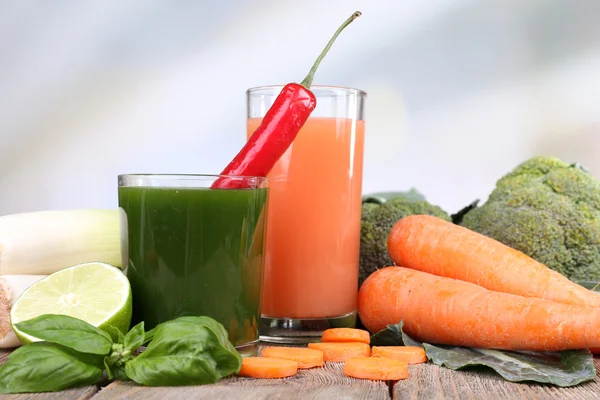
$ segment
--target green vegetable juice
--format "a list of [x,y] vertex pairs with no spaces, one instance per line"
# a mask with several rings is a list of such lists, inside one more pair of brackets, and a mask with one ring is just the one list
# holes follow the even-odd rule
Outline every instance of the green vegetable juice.
[[160,323],[182,316],[209,316],[223,324],[228,331],[230,341],[238,347],[258,340],[258,330],[263,270],[263,258],[267,189],[225,189],[119,186],[119,204],[127,214],[129,237],[129,263],[127,275],[131,283],[133,295],[133,324],[144,321],[146,331]]

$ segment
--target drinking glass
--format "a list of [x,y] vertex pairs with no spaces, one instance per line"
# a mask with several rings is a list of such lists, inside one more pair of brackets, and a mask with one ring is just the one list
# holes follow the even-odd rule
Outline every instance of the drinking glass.
[[[260,336],[265,341],[288,343],[301,343],[319,340],[323,330],[332,327],[354,327],[356,322],[363,158],[365,126],[364,114],[365,92],[356,89],[313,85],[311,89],[317,98],[317,105],[293,143],[269,174],[269,197],[265,260],[265,275],[262,302]],[[253,133],[281,90],[283,86],[254,87],[247,91],[247,138]]]
[[212,182],[221,177],[214,175],[150,175],[134,174],[118,176],[118,188],[119,206],[127,213],[129,252],[128,277],[131,283],[133,298],[133,324],[144,321],[146,331],[160,323],[182,316],[208,316],[223,324],[233,345],[244,355],[256,354],[259,326],[264,254],[267,195],[267,178],[229,176],[225,178],[244,184],[241,189],[211,189]]

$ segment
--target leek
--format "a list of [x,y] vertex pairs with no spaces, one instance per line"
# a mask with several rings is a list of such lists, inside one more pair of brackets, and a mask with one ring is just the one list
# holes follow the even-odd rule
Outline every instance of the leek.
[[0,275],[47,275],[68,267],[89,262],[102,262],[124,269],[128,266],[127,218],[123,209],[105,210],[93,210],[70,210],[42,211],[9,215],[0,217]]
[[0,276],[0,348],[11,348],[20,346],[21,342],[17,337],[12,329],[10,318],[10,313],[12,306],[24,291],[38,281],[45,277],[44,275],[8,275],[6,276]]

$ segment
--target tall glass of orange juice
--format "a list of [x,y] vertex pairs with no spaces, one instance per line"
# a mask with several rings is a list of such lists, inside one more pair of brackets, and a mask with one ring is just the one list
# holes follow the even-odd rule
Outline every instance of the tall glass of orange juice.
[[[365,93],[357,89],[313,85],[311,89],[317,98],[317,106],[289,149],[276,164],[268,176],[270,183],[270,197],[268,205],[264,281],[261,309],[260,335],[262,340],[286,343],[299,343],[319,340],[323,330],[332,327],[354,327],[356,321],[363,157],[365,127],[364,114]],[[283,86],[266,86],[249,89],[247,93],[247,137],[254,133]]]

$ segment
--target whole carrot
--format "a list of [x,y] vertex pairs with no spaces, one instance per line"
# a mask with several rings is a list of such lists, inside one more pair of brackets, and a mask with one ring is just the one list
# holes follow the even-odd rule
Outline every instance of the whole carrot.
[[510,350],[555,351],[600,347],[600,308],[564,304],[542,299],[519,296],[512,294],[491,291],[471,283],[438,276],[402,267],[386,267],[372,274],[360,287],[358,299],[358,311],[362,322],[366,328],[373,332],[383,329],[389,324],[396,324],[403,320],[405,332],[416,339],[429,343]]
[[495,240],[470,230],[435,217],[422,215],[404,217],[395,224],[389,234],[387,243],[389,255],[395,264],[441,276],[471,282],[494,291],[545,299],[567,304],[582,305],[600,307],[600,295],[577,284],[526,255]]

